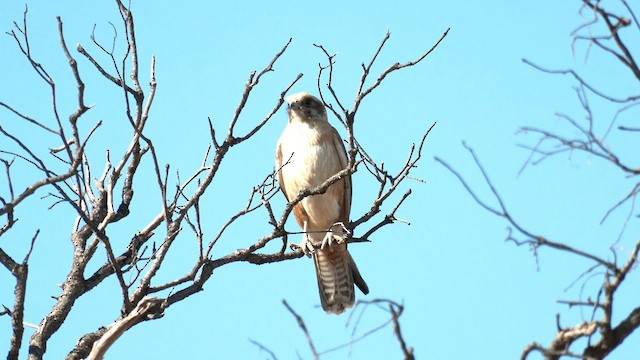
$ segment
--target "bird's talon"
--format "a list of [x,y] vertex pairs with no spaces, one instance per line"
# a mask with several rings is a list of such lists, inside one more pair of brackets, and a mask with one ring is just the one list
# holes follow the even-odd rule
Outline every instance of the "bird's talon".
[[292,244],[290,245],[292,250],[296,251],[298,250],[302,250],[304,254],[308,257],[311,257],[314,252],[315,252],[315,249],[312,243],[305,237],[301,243],[299,244]]
[[342,244],[343,242],[343,238],[334,234],[335,233],[329,232],[328,232],[323,239],[321,244],[321,248],[323,249],[331,246],[334,244]]

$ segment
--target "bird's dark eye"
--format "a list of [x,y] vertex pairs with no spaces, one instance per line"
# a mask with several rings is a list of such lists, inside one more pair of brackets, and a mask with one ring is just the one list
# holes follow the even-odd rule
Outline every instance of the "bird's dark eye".
[[306,106],[311,106],[313,102],[314,101],[310,98],[305,98],[303,101],[303,105]]

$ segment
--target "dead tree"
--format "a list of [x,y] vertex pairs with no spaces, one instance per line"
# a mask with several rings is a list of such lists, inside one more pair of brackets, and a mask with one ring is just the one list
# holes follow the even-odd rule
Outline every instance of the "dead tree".
[[[262,264],[291,260],[304,256],[302,251],[286,248],[290,232],[284,229],[294,206],[306,197],[324,192],[334,182],[363,169],[379,182],[379,187],[367,195],[370,206],[364,214],[357,214],[347,227],[352,235],[348,242],[366,242],[380,228],[396,221],[395,212],[410,194],[404,183],[418,163],[430,128],[408,148],[407,162],[384,167],[369,156],[353,131],[358,111],[369,95],[393,72],[416,65],[433,52],[447,34],[448,29],[435,44],[413,61],[393,64],[372,80],[371,68],[391,35],[386,36],[367,65],[363,64],[360,85],[349,107],[345,98],[337,95],[332,85],[335,57],[318,45],[329,62],[319,67],[318,90],[326,106],[346,126],[349,166],[318,187],[303,191],[282,209],[275,209],[270,202],[278,192],[275,173],[251,174],[256,182],[245,205],[222,225],[214,235],[204,235],[200,205],[215,186],[221,167],[236,148],[246,145],[274,116],[283,104],[286,94],[303,75],[291,79],[274,98],[273,108],[260,120],[251,124],[248,131],[239,130],[245,108],[262,79],[275,71],[275,65],[291,45],[291,40],[282,47],[262,70],[250,73],[235,112],[223,132],[209,119],[210,145],[202,151],[202,164],[186,177],[175,176],[171,166],[163,161],[158,150],[172,145],[159,143],[149,136],[157,84],[154,58],[140,58],[133,14],[121,0],[115,0],[121,19],[118,37],[114,36],[112,44],[105,44],[92,35],[93,43],[87,48],[79,44],[74,50],[67,45],[63,21],[59,17],[57,30],[62,50],[77,88],[73,101],[75,110],[68,114],[62,114],[71,98],[62,96],[38,49],[31,44],[26,9],[22,20],[8,33],[32,70],[49,90],[49,98],[37,106],[48,106],[53,113],[52,121],[30,115],[30,110],[0,101],[0,108],[31,132],[44,132],[56,138],[59,145],[49,150],[31,142],[27,134],[14,129],[10,124],[0,124],[0,158],[3,168],[0,190],[0,240],[31,243],[26,252],[13,253],[0,243],[0,261],[15,279],[13,304],[4,304],[2,315],[11,317],[12,325],[8,359],[17,359],[24,341],[25,292],[33,249],[38,247],[39,229],[34,229],[30,238],[11,238],[22,217],[29,217],[24,206],[69,207],[76,219],[59,219],[73,225],[70,236],[73,252],[67,276],[48,314],[36,325],[34,334],[28,341],[28,359],[42,359],[52,336],[62,329],[76,302],[111,278],[117,280],[120,289],[112,295],[114,302],[121,302],[121,317],[81,337],[76,344],[69,344],[68,359],[100,358],[124,332],[143,321],[161,318],[170,307],[201,291],[216,269],[234,262]],[[94,86],[84,81],[87,71],[96,72],[121,93],[122,115],[130,137],[126,148],[110,148],[102,157],[92,156],[86,150],[97,137],[109,135],[101,133],[102,121],[87,125],[93,107],[86,102],[85,89]],[[262,211],[272,230],[263,234],[246,232],[241,249],[214,257],[212,250],[226,239],[228,229],[246,215]],[[198,253],[189,271],[171,280],[159,280],[156,276],[173,250],[178,236],[194,238],[198,245]],[[130,234],[128,243],[112,239],[114,225],[130,217],[136,200],[156,208],[154,216],[137,221],[139,230]],[[145,171],[152,173],[159,198],[142,198],[135,192]],[[280,251],[265,251],[266,244],[281,242]],[[151,62],[149,76],[141,74],[141,62]],[[400,308],[391,307],[392,320],[396,326]],[[115,44],[125,47],[124,53],[119,55]],[[17,167],[31,170],[18,176]],[[48,266],[67,266],[64,262]]]
[[[637,270],[640,241],[632,239],[625,247],[620,241],[630,222],[637,221],[636,199],[640,190],[640,168],[637,159],[623,152],[620,142],[612,139],[621,134],[634,136],[640,132],[637,124],[627,122],[632,118],[623,118],[626,113],[640,103],[640,94],[613,95],[625,80],[636,84],[640,79],[640,68],[634,57],[634,44],[640,31],[640,26],[633,7],[623,0],[614,4],[620,8],[613,13],[605,7],[614,5],[607,2],[583,0],[580,10],[585,22],[572,32],[574,49],[585,49],[586,64],[593,52],[601,52],[608,56],[611,67],[622,65],[625,70],[625,78],[611,83],[609,89],[594,85],[589,80],[589,71],[602,72],[603,68],[587,69],[581,71],[547,69],[528,60],[523,61],[543,73],[569,75],[576,83],[575,89],[582,112],[582,120],[560,112],[556,115],[569,126],[566,132],[530,126],[522,127],[522,133],[536,137],[534,144],[525,146],[531,152],[523,167],[534,166],[552,157],[582,153],[604,162],[618,176],[635,179],[635,183],[619,201],[613,203],[611,208],[603,210],[601,223],[607,220],[613,212],[622,210],[627,205],[629,209],[619,231],[609,237],[610,246],[606,251],[598,252],[587,250],[575,239],[551,239],[543,235],[543,231],[532,229],[526,225],[527,219],[518,218],[509,211],[508,199],[503,199],[473,149],[465,144],[489,187],[493,200],[484,199],[477,190],[471,187],[462,174],[440,158],[435,158],[455,175],[478,204],[488,211],[505,220],[509,225],[508,241],[531,248],[537,261],[539,249],[544,248],[587,260],[590,264],[587,270],[575,269],[578,284],[597,279],[598,285],[594,291],[588,291],[577,299],[559,301],[573,311],[586,310],[582,322],[568,325],[562,323],[559,313],[556,318],[557,334],[549,345],[533,342],[525,347],[521,357],[526,360],[533,353],[540,353],[547,359],[573,358],[586,359],[604,359],[640,327],[640,302],[635,298],[635,308],[628,310],[618,307],[620,291],[630,273]],[[598,118],[591,104],[590,97],[618,107],[611,119]]]

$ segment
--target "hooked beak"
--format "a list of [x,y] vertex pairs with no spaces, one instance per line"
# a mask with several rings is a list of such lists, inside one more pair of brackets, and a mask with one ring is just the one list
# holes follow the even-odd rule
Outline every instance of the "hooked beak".
[[294,101],[294,102],[288,104],[288,110],[290,111],[297,110],[301,110],[301,107],[299,102],[298,101]]

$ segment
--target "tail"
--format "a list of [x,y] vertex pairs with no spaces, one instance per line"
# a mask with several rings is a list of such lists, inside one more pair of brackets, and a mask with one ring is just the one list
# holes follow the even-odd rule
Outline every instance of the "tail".
[[349,253],[345,244],[334,244],[323,249],[317,249],[314,255],[318,285],[322,307],[327,313],[341,314],[346,308],[353,307],[355,300],[355,296],[354,283],[364,294],[368,294],[369,290],[367,284],[361,276],[354,261]]

